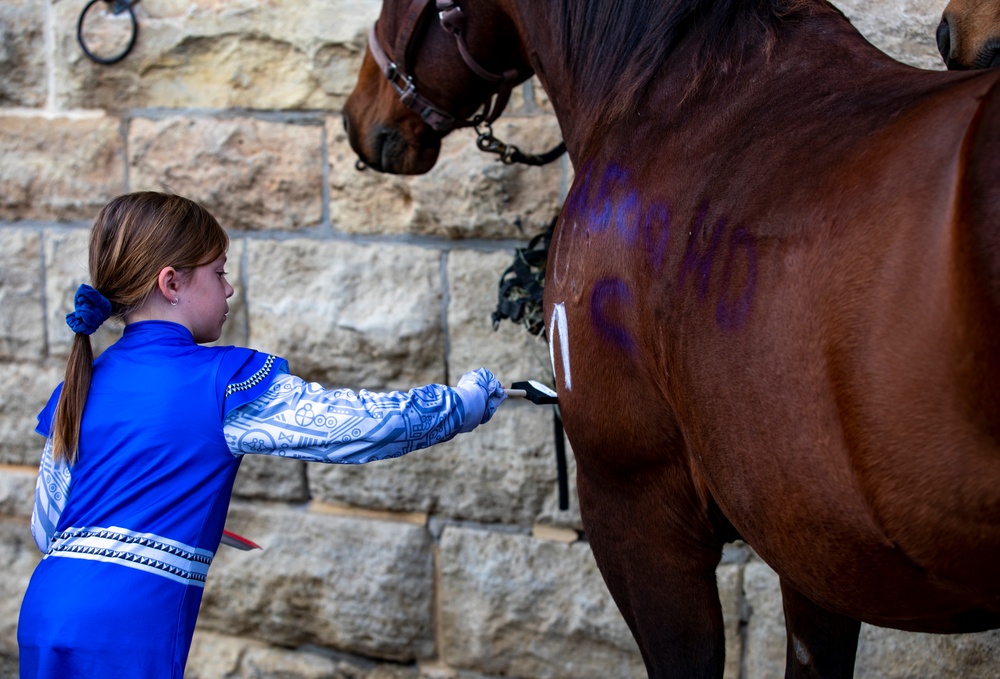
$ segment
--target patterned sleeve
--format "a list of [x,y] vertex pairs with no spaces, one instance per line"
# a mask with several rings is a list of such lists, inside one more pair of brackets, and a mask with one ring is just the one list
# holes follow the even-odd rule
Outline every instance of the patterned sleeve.
[[363,390],[356,392],[344,389],[329,390],[284,372],[276,376],[267,391],[253,401],[232,410],[225,419],[224,430],[231,451],[235,454],[266,454],[319,462],[358,464],[395,457],[451,439],[465,426],[466,409],[459,391],[442,385],[428,385],[405,392],[374,393]]
[[35,498],[31,521],[31,532],[37,546],[42,553],[47,553],[51,539],[56,530],[59,519],[68,499],[71,483],[71,471],[65,460],[55,463],[52,452],[52,439],[48,438],[44,447],[36,485]]

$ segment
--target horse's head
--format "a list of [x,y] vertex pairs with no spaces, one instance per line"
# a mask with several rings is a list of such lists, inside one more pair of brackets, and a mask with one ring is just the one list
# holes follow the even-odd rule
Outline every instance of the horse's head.
[[[489,0],[467,3],[468,11],[451,0],[385,0],[380,17],[369,34],[369,43],[356,86],[344,106],[343,119],[350,143],[364,164],[378,171],[399,174],[421,174],[431,169],[437,160],[441,139],[453,129],[493,120],[499,115],[513,87],[532,75],[512,22]],[[473,116],[485,104],[488,110],[484,114]]]
[[984,68],[1000,66],[1000,0],[950,0],[943,13],[942,20],[937,30],[937,42],[939,50],[948,68],[958,70]]

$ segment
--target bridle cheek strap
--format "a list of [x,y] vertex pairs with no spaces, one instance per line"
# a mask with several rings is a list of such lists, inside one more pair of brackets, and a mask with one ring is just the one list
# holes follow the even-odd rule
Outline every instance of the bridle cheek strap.
[[422,120],[438,133],[444,134],[460,126],[455,117],[437,107],[418,92],[412,78],[405,73],[391,60],[382,47],[376,32],[376,25],[373,25],[370,31],[368,44],[369,50],[385,78],[397,92],[401,102],[420,116]]
[[436,7],[438,11],[440,22],[445,31],[454,37],[464,62],[478,77],[489,82],[497,82],[501,84],[500,89],[496,94],[493,103],[482,122],[489,124],[495,121],[500,115],[508,102],[512,91],[519,79],[519,71],[512,69],[505,71],[501,74],[494,73],[483,68],[474,58],[468,48],[464,35],[466,21],[465,16],[460,7],[451,0],[436,0]]

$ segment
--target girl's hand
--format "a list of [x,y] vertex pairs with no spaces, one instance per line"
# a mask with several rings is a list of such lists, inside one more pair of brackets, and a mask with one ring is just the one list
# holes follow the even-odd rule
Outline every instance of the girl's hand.
[[465,420],[460,432],[465,433],[490,420],[497,408],[507,397],[506,393],[501,384],[490,371],[485,368],[480,369],[467,373],[460,379],[456,388],[462,399],[463,404],[466,409]]

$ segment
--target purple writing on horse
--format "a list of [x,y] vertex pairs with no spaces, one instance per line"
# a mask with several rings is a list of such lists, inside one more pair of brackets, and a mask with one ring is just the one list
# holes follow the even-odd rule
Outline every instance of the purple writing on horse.
[[[670,274],[666,269],[672,245],[678,248],[686,241],[674,281],[678,291],[688,284],[695,290],[699,303],[714,303],[717,325],[724,330],[737,330],[746,323],[752,308],[757,276],[757,242],[751,230],[742,224],[732,226],[724,215],[709,219],[710,205],[708,201],[701,202],[688,227],[673,237],[676,226],[672,220],[673,213],[667,199],[643,203],[640,192],[630,185],[629,172],[618,164],[609,164],[595,183],[591,164],[584,167],[564,206],[562,219],[575,224],[585,224],[588,236],[614,237],[637,258],[643,258],[657,277]],[[602,313],[608,292],[608,280],[594,287],[592,306],[592,321],[600,326],[606,322],[606,314]],[[619,303],[631,303],[634,283],[618,278],[616,297]],[[627,329],[618,325],[611,329],[604,326],[604,334],[626,347]]]

